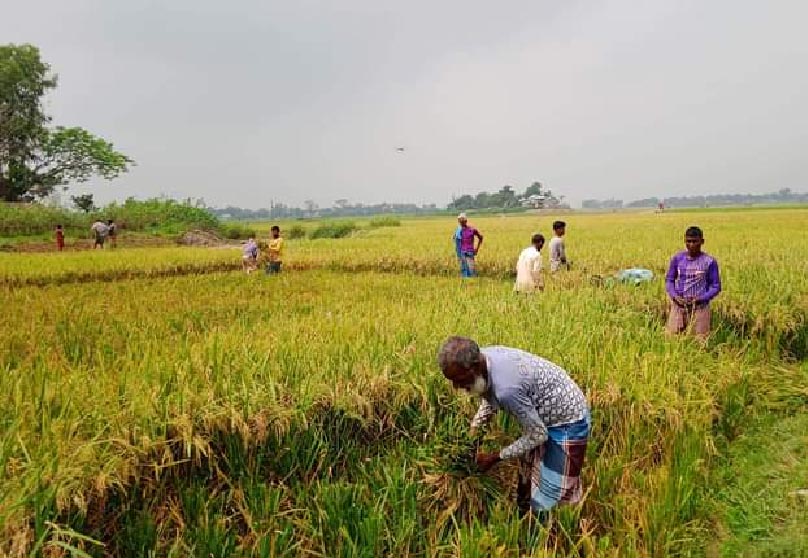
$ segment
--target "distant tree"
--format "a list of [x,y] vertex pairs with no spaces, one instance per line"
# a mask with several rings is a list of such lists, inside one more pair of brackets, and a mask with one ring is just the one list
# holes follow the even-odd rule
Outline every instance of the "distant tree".
[[518,199],[514,191],[512,186],[508,185],[504,186],[493,196],[489,207],[500,207],[504,208],[515,207],[519,204]]
[[88,213],[96,209],[94,203],[93,194],[82,194],[75,196],[71,196],[71,200],[76,207],[86,213]]
[[490,196],[491,195],[484,191],[479,193],[475,196],[474,205],[475,208],[486,208],[490,207]]
[[528,197],[532,195],[542,195],[542,190],[543,186],[539,181],[534,182],[525,190],[524,197]]
[[38,50],[34,45],[0,45],[0,198],[9,201],[27,201],[48,196],[58,186],[64,186],[71,182],[85,182],[94,174],[106,179],[111,179],[128,170],[133,161],[122,153],[115,151],[112,144],[80,128],[74,127],[48,128],[51,119],[44,111],[42,101],[45,94],[56,87],[57,78],[50,70],[50,66],[42,61]]
[[476,208],[474,197],[466,194],[459,197],[453,200],[448,206],[449,209],[453,209],[463,211]]

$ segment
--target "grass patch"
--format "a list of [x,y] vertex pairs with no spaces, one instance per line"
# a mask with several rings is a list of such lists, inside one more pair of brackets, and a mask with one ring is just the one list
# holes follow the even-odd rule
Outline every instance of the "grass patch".
[[357,225],[351,221],[334,221],[323,223],[316,228],[308,235],[312,239],[337,239],[346,237],[358,229]]
[[808,366],[804,364],[800,374],[788,389],[765,395],[766,399],[744,429],[728,447],[726,453],[712,475],[713,499],[717,512],[721,535],[718,542],[713,542],[715,554],[728,558],[779,557],[808,556],[808,495],[804,492],[808,487],[808,413],[804,413],[807,402]]
[[399,218],[391,216],[379,216],[381,217],[376,217],[370,220],[369,226],[374,228],[385,227],[397,227],[401,225],[401,222]]

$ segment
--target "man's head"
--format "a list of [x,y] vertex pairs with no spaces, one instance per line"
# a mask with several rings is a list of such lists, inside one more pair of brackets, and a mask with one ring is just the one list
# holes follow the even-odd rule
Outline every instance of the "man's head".
[[62,225],[61,224],[57,224],[56,227],[57,230],[61,230],[62,229]]
[[688,252],[691,257],[697,257],[701,252],[701,248],[704,243],[703,231],[698,226],[690,226],[685,233],[685,244]]
[[280,230],[279,226],[275,225],[271,227],[271,233],[273,238],[278,238],[280,235]]
[[466,337],[452,336],[445,341],[438,353],[438,362],[443,374],[452,384],[455,389],[461,389],[473,394],[482,395],[488,388],[488,378],[486,362],[476,342]]
[[113,224],[113,220],[112,219],[108,219],[107,223],[108,225],[112,225]]
[[532,245],[536,248],[537,251],[541,251],[545,243],[545,239],[543,235],[537,233],[532,236],[531,241]]
[[465,213],[460,213],[457,218],[459,225],[465,227],[467,224],[467,217]]
[[560,237],[565,235],[566,222],[558,220],[553,222],[552,227],[555,234]]

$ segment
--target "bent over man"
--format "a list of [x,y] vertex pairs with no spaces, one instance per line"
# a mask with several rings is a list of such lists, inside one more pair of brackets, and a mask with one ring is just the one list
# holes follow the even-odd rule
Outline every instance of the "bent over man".
[[494,413],[502,409],[516,418],[522,429],[522,436],[497,453],[477,453],[477,466],[484,472],[501,460],[520,459],[517,503],[521,512],[546,512],[558,504],[578,503],[583,495],[580,474],[585,455],[591,424],[589,407],[581,389],[561,367],[543,358],[518,349],[501,346],[480,348],[472,339],[454,336],[448,339],[440,349],[438,359],[442,372],[454,387],[479,396],[482,400],[471,426],[475,430],[487,423]]

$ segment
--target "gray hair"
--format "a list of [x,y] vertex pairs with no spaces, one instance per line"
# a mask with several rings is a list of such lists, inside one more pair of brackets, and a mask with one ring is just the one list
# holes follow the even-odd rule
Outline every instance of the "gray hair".
[[480,362],[481,358],[481,354],[480,349],[476,342],[469,338],[458,336],[452,336],[445,341],[438,353],[438,362],[442,370],[446,370],[451,364],[457,365],[467,370],[476,368]]

